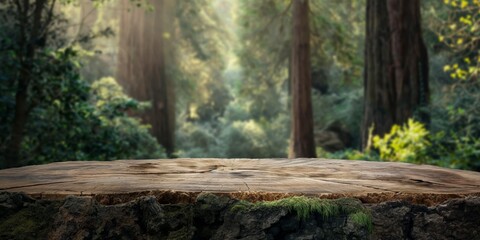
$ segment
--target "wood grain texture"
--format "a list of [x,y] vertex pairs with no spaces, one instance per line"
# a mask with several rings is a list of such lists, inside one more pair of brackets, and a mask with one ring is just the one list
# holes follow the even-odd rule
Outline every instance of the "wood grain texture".
[[67,162],[0,170],[0,191],[23,192],[33,195],[55,195],[59,196],[76,195],[121,194],[148,191],[209,192],[219,193],[246,192],[256,192],[298,194],[359,196],[374,193],[399,194],[478,194],[480,190],[480,173],[474,172],[448,169],[431,166],[400,163],[315,159],[177,159],[173,160],[124,160],[108,162]]

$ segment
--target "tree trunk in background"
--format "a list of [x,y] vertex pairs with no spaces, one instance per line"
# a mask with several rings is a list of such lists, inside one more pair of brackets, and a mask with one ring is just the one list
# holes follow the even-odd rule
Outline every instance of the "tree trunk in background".
[[[175,111],[174,90],[173,83],[169,77],[168,67],[173,61],[172,43],[173,35],[173,27],[175,12],[175,0],[157,0],[151,2],[155,9],[153,12],[149,12],[142,8],[133,8],[129,11],[125,10],[122,13],[120,28],[120,40],[117,79],[129,95],[139,100],[151,102],[152,106],[141,116],[144,122],[152,126],[152,133],[166,150],[170,157],[174,150]],[[125,6],[129,6],[129,1],[125,1]]]
[[[403,124],[410,118],[419,107],[427,105],[429,97],[428,82],[428,54],[422,38],[420,7],[420,0],[367,0],[367,10],[366,29],[364,95],[365,100],[364,117],[362,131],[363,148],[368,147],[369,129],[373,127],[372,134],[382,136],[389,131],[394,124]],[[420,120],[427,122],[429,116],[420,116]]]
[[98,14],[98,9],[93,5],[95,4],[91,1],[81,1],[79,2],[81,9],[81,15],[80,24],[77,35],[81,37],[85,36],[91,33],[94,27],[97,20]]
[[293,0],[293,35],[291,76],[292,78],[292,119],[289,158],[312,158],[316,157],[314,138],[313,119],[311,97],[311,88],[312,82],[311,77],[310,54],[309,4],[307,0]]
[[[20,19],[20,33],[18,38],[18,42],[21,50],[17,52],[21,63],[17,80],[17,86],[15,100],[15,111],[12,124],[11,137],[8,143],[6,154],[6,160],[5,167],[14,167],[20,165],[21,158],[20,154],[22,141],[23,141],[25,128],[27,124],[30,111],[32,106],[29,100],[29,90],[32,79],[32,72],[34,67],[33,63],[40,40],[46,38],[45,33],[41,33],[41,29],[46,26],[41,24],[49,25],[49,21],[43,20],[44,10],[48,7],[47,0],[37,0],[34,2],[24,1],[22,5],[19,1],[17,5],[17,12]],[[33,14],[29,17],[31,7],[33,7]]]

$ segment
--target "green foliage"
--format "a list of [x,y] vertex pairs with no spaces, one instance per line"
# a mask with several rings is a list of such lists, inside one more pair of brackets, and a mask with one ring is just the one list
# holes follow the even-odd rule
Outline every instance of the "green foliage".
[[229,34],[226,30],[224,26],[220,21],[211,1],[204,0],[194,1],[187,1],[183,0],[177,2],[177,10],[176,15],[178,22],[177,30],[179,34],[178,42],[175,55],[179,60],[172,74],[176,83],[176,92],[179,96],[177,104],[177,109],[185,109],[186,111],[181,113],[178,119],[180,125],[187,121],[195,121],[202,123],[218,120],[223,114],[231,98],[230,93],[222,76],[228,62],[228,59],[225,53],[229,47],[226,40],[229,38]]
[[426,40],[426,44],[429,48],[430,62],[430,85],[432,96],[428,109],[419,109],[429,112],[431,121],[428,127],[417,124],[393,127],[390,133],[383,137],[376,136],[376,148],[363,152],[349,149],[335,153],[327,153],[323,156],[334,158],[372,160],[380,160],[403,161],[415,163],[425,163],[448,167],[476,170],[480,170],[479,151],[480,124],[477,103],[480,99],[478,79],[478,31],[471,31],[479,26],[478,11],[479,1],[453,0],[447,1],[424,1],[422,16],[424,20]]
[[265,133],[258,123],[252,120],[248,121],[235,121],[222,132],[220,137],[226,140],[223,145],[227,148],[223,150],[225,151],[225,155],[230,156],[236,156],[242,158],[246,158],[256,156],[265,156],[265,153],[261,151],[267,143],[265,140],[267,140]]
[[102,126],[112,132],[109,139],[100,140],[100,142],[107,142],[114,149],[112,155],[103,159],[135,159],[158,158],[165,158],[166,156],[164,151],[157,142],[155,138],[149,133],[150,126],[141,124],[139,119],[131,117],[127,113],[140,112],[150,107],[150,104],[146,102],[140,102],[127,96],[123,91],[122,87],[112,78],[102,78],[92,84],[92,101],[95,106],[95,110],[94,115],[98,117],[102,122]]
[[[330,94],[322,94],[315,90],[312,99],[313,102],[315,133],[320,133],[325,128],[333,123],[339,123],[339,125],[344,126],[346,131],[352,135],[352,147],[359,146],[361,141],[360,132],[361,132],[359,119],[362,119],[363,115],[363,89],[352,89],[347,88],[338,90],[334,93]],[[329,153],[316,154],[322,157]]]
[[285,127],[288,123],[288,119],[283,116],[272,120],[271,122],[250,120],[238,121],[222,118],[216,127],[208,124],[190,123],[183,124],[177,133],[177,141],[180,150],[178,154],[181,157],[215,157],[238,158],[285,157],[288,143],[288,133]]
[[150,104],[146,102],[139,102],[129,97],[123,92],[123,88],[118,84],[114,78],[110,77],[106,77],[94,82],[91,87],[91,90],[93,103],[97,112],[96,114],[105,118],[104,121],[112,120],[114,118],[118,116],[127,117],[127,111],[132,109],[135,110],[143,110],[150,107]]
[[480,159],[480,141],[478,138],[474,138],[470,136],[466,136],[460,137],[456,134],[452,132],[448,135],[443,132],[441,132],[433,137],[433,142],[436,149],[431,149],[431,156],[436,159],[431,163],[446,167],[474,170],[479,171],[480,169],[480,161],[477,160]]
[[70,160],[101,160],[159,158],[165,157],[164,151],[150,134],[146,125],[142,125],[139,120],[128,116],[126,112],[133,112],[142,108],[147,105],[125,96],[118,84],[111,78],[106,78],[93,83],[91,88],[84,82],[78,79],[63,82],[65,89],[69,94],[53,100],[52,103],[45,103],[39,106],[32,112],[27,131],[22,147],[26,164],[34,164]]
[[474,170],[480,170],[479,156],[478,154],[480,149],[477,140],[480,136],[480,125],[479,110],[476,103],[479,101],[478,62],[478,29],[480,22],[478,16],[480,1],[454,0],[447,1],[427,1],[426,5],[427,29],[436,37],[430,39],[431,53],[430,63],[432,101],[428,110],[432,119],[428,129],[432,134],[428,137],[432,143],[427,154],[432,159],[430,163],[442,166]]
[[[128,115],[143,110],[147,105],[130,98],[123,93],[121,87],[111,78],[104,78],[91,85],[80,76],[81,60],[83,50],[67,35],[69,22],[61,11],[44,18],[42,22],[44,31],[41,39],[27,39],[34,36],[27,36],[26,41],[35,41],[30,59],[25,58],[26,47],[34,43],[24,44],[17,39],[22,39],[21,26],[31,27],[33,19],[23,19],[12,2],[7,2],[0,10],[0,18],[5,19],[0,24],[0,131],[0,169],[5,161],[4,157],[12,134],[13,116],[18,113],[16,95],[20,91],[26,91],[26,120],[20,152],[20,165],[72,160],[108,160],[124,158],[153,158],[165,156],[162,149],[148,131],[148,126],[142,125],[139,120]],[[61,1],[62,7],[75,3],[77,1]],[[28,70],[27,78],[21,74]],[[34,3],[27,1],[23,7]],[[47,4],[42,10],[47,12]],[[29,84],[21,84],[23,80]],[[92,40],[91,36],[85,40]],[[103,2],[99,0],[95,4]],[[51,4],[55,2],[46,1]]]
[[[480,140],[464,130],[464,126],[457,130],[448,118],[444,121],[446,125],[439,128],[438,126],[433,129],[437,129],[434,133],[430,133],[423,124],[410,119],[407,124],[401,127],[397,125],[393,126],[390,132],[383,137],[378,136],[374,136],[373,141],[373,145],[375,149],[364,152],[349,149],[331,154],[326,154],[327,158],[340,159],[386,161],[398,161],[421,164],[431,164],[445,167],[475,170],[480,170],[480,163],[478,160],[480,157]],[[451,111],[450,114],[457,115],[458,111]],[[440,124],[435,121],[435,125]],[[443,114],[448,115],[448,113]]]
[[177,146],[178,150],[177,155],[180,157],[198,158],[213,157],[223,157],[219,148],[219,141],[216,134],[217,130],[211,126],[206,123],[205,124],[201,124],[190,122],[184,122],[178,129],[176,133]]
[[[288,57],[290,53],[291,23],[289,2],[276,0],[268,1],[257,1],[245,0],[231,5],[238,8],[236,19],[229,15],[230,8],[221,6],[223,12],[219,13],[231,28],[222,33],[222,28],[209,28],[210,24],[219,21],[208,4],[196,4],[184,3],[178,13],[181,18],[182,34],[185,38],[180,51],[182,58],[181,73],[178,74],[178,92],[181,96],[177,105],[178,109],[187,109],[179,113],[177,135],[178,155],[182,157],[286,157],[287,153],[289,133],[289,114]],[[363,14],[353,15],[348,9],[361,5],[362,1],[341,1],[341,4],[333,4],[327,1],[319,0],[312,3],[312,24],[313,30],[312,49],[317,80],[328,82],[335,92],[324,96],[318,93],[315,98],[317,131],[321,129],[333,121],[340,120],[358,140],[359,122],[354,119],[361,116],[361,91],[355,87],[343,88],[343,82],[351,86],[359,86],[362,64],[361,54],[352,53],[354,49],[363,43],[357,37],[363,38],[362,24]],[[221,37],[229,39],[235,32],[238,36],[238,48],[223,47]],[[198,15],[191,9],[203,9],[206,14]],[[219,48],[227,52],[220,55]],[[220,75],[218,69],[225,70]],[[341,109],[340,113],[332,109]],[[206,37],[204,33],[212,33]]]
[[480,164],[478,160],[480,148],[477,140],[480,135],[480,126],[479,111],[476,103],[480,98],[478,91],[480,89],[478,79],[479,70],[478,31],[480,24],[478,16],[480,1],[451,0],[442,2],[446,14],[437,16],[440,20],[438,25],[434,29],[438,36],[438,40],[445,48],[443,55],[449,56],[448,61],[444,65],[443,70],[450,79],[436,89],[437,93],[430,109],[433,121],[431,127],[437,134],[432,138],[437,149],[430,152],[432,158],[436,158],[439,165],[458,168],[480,170]]
[[432,149],[428,154],[434,159],[438,159],[432,163],[447,167],[475,170],[480,170],[480,145],[479,141],[480,131],[480,122],[478,116],[478,110],[473,103],[479,99],[478,92],[478,83],[460,84],[455,84],[455,88],[444,93],[443,97],[445,102],[450,104],[445,107],[442,105],[435,105],[431,107],[432,118],[436,120],[432,122],[431,127],[436,133],[431,136],[432,142]]
[[239,15],[237,23],[239,27],[238,33],[240,41],[239,48],[235,50],[239,59],[239,64],[243,67],[244,71],[242,82],[239,91],[239,96],[245,99],[249,102],[251,115],[255,120],[263,117],[267,119],[274,118],[283,111],[286,107],[288,95],[287,91],[288,85],[288,58],[290,54],[290,40],[291,36],[290,15],[290,6],[288,1],[284,1],[272,0],[266,1],[244,0],[239,3]]
[[443,1],[448,11],[448,15],[437,31],[439,36],[439,41],[459,55],[454,58],[456,62],[445,66],[443,71],[450,73],[450,77],[454,79],[465,80],[479,77],[480,70],[480,50],[478,50],[478,43],[480,24],[480,19],[478,14],[480,10],[480,1],[476,0],[471,1],[467,0],[445,0]]
[[[78,65],[75,60],[76,55],[72,48],[55,52],[47,52],[38,58],[38,75],[42,77],[33,82],[31,90],[31,99],[36,103],[30,115],[26,128],[26,132],[22,145],[22,164],[34,164],[70,160],[107,160],[127,158],[160,158],[165,156],[162,149],[148,131],[148,126],[142,125],[139,120],[128,116],[126,112],[133,112],[145,108],[147,104],[139,102],[126,96],[119,85],[111,78],[102,79],[96,82],[90,87],[88,83],[82,80],[78,74]],[[12,89],[3,87],[2,92],[2,101],[8,103],[1,109],[3,118],[11,121],[13,113],[14,105]],[[10,129],[9,124],[3,123],[2,127],[5,131],[1,133],[3,139],[7,140]],[[2,142],[0,152],[6,151],[6,142]]]
[[356,160],[377,161],[381,161],[380,157],[377,152],[373,151],[367,151],[363,152],[358,150],[352,149],[347,149],[345,150],[332,153],[323,153],[322,156],[326,158],[333,159],[337,159]]
[[394,125],[389,133],[385,134],[383,137],[377,136],[373,136],[373,146],[378,149],[381,159],[393,161],[399,161],[421,163],[425,163],[426,152],[427,148],[431,145],[427,137],[429,133],[422,123],[414,121],[413,119],[409,119],[406,125],[402,126]]
[[[289,134],[289,64],[291,33],[291,1],[275,0],[209,1],[205,0],[191,1],[182,0],[177,2],[176,20],[173,24],[177,38],[173,59],[178,60],[168,72],[175,82],[178,157],[286,157]],[[53,27],[48,27],[48,39],[39,45],[34,58],[26,65],[31,65],[32,80],[27,90],[30,113],[21,152],[23,164],[31,164],[65,160],[104,160],[124,158],[157,158],[165,156],[155,139],[149,133],[149,126],[144,125],[136,118],[150,105],[128,97],[113,78],[101,78],[113,74],[117,66],[112,62],[117,51],[112,34],[120,29],[115,28],[117,11],[108,12],[117,2],[108,0],[95,0],[87,5],[96,7],[96,20],[83,30],[81,15],[83,2],[76,0],[62,0],[58,13],[53,16]],[[480,1],[474,0],[422,0],[425,36],[430,55],[430,85],[432,96],[428,110],[432,121],[426,126],[411,120],[404,126],[394,126],[386,136],[376,136],[372,141],[374,149],[366,152],[350,149],[330,154],[318,147],[321,157],[349,159],[384,160],[426,163],[455,168],[480,170],[480,110],[477,106],[480,101],[478,34]],[[314,120],[316,137],[333,123],[338,123],[353,137],[351,148],[358,147],[360,142],[360,125],[363,114],[363,99],[362,81],[365,11],[353,11],[366,5],[364,0],[311,0],[311,40]],[[18,74],[23,65],[18,26],[21,19],[17,17],[14,4],[0,10],[0,153],[5,153],[10,136],[16,102],[15,96],[18,85]],[[140,6],[152,10],[148,0],[131,0],[133,7]],[[354,221],[363,222],[364,215],[353,216]],[[99,36],[109,37],[96,42]],[[102,58],[97,50],[106,53]]]
[[[315,133],[318,134],[333,122],[337,122],[348,127],[347,131],[353,135],[352,144],[359,144],[360,122],[357,118],[361,118],[361,99],[363,94],[360,88],[362,75],[363,61],[360,47],[363,43],[364,33],[363,34],[364,14],[361,10],[356,14],[352,14],[351,9],[362,5],[365,1],[336,1],[315,0],[310,3],[311,11],[311,43],[312,79],[314,88],[313,99]],[[289,116],[290,89],[289,82],[289,59],[291,48],[291,1],[282,1],[278,0],[262,1],[244,0],[239,3],[238,32],[240,40],[240,46],[237,51],[239,63],[243,69],[243,80],[236,97],[243,99],[234,103],[243,103],[248,114],[256,121],[264,119],[268,121],[279,118],[285,114]],[[287,134],[281,135],[288,137],[289,125],[285,125]]]
[[288,133],[285,131],[286,119],[276,119],[271,122],[250,120],[246,121],[235,121],[221,132],[220,136],[221,144],[221,149],[223,149],[225,157],[234,157],[253,158],[284,157],[287,149],[287,140]]

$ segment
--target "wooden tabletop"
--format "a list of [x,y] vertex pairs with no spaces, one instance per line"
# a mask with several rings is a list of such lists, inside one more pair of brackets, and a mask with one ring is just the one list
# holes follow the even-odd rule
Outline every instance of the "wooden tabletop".
[[170,159],[166,160],[124,160],[105,162],[65,162],[0,170],[0,191],[23,192],[30,194],[75,195],[114,194],[148,191],[159,191],[170,190],[182,192],[212,192],[216,193],[245,192],[287,193],[300,194],[335,194],[358,195],[372,193],[444,194],[472,194],[480,192],[480,173],[442,168],[433,166],[401,163],[316,159]]

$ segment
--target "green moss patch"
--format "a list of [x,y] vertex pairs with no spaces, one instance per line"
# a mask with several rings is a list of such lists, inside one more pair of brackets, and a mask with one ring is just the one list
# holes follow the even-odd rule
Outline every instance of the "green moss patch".
[[295,212],[298,218],[302,220],[306,220],[314,214],[320,214],[325,219],[341,215],[347,215],[357,226],[366,227],[370,232],[372,229],[372,220],[371,215],[367,209],[356,199],[343,198],[341,199],[325,199],[313,198],[302,196],[296,196],[273,201],[265,201],[254,203],[246,201],[239,201],[231,207],[231,211],[245,211],[263,208],[285,208],[290,212]]
[[370,232],[372,232],[373,228],[373,226],[371,214],[368,213],[363,211],[359,211],[361,212],[356,212],[349,215],[349,218],[356,224],[362,227],[364,227]]
[[258,203],[258,206],[263,207],[282,207],[288,209],[289,212],[295,212],[298,218],[304,220],[308,218],[314,213],[318,213],[326,219],[327,218],[338,215],[340,212],[340,207],[334,201],[322,199],[318,199],[299,196],[294,197],[281,199],[279,200],[267,202],[262,202]]

